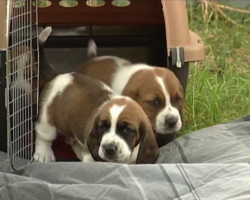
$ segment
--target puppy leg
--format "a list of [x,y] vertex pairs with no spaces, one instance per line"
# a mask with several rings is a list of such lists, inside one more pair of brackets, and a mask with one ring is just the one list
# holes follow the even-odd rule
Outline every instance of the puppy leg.
[[66,138],[67,143],[70,144],[74,152],[78,159],[79,159],[83,162],[95,162],[95,161],[90,153],[86,144],[82,144],[82,142],[81,142],[76,138]]
[[68,138],[70,137],[66,138],[66,143],[70,145],[71,145],[72,148],[74,152],[78,159],[79,159],[83,162],[95,162],[95,161],[90,153],[86,144],[84,146],[79,140],[72,138]]
[[79,143],[76,139],[72,139],[72,138],[69,140],[68,141],[72,147],[73,150],[78,159],[79,159],[83,162],[95,162],[92,156],[88,150],[87,148],[89,147],[83,147],[83,145]]
[[75,143],[71,145],[74,152],[78,159],[80,159],[82,162],[83,158],[83,153],[82,155],[83,151],[83,147],[76,142]]
[[85,144],[83,148],[82,155],[82,162],[95,162],[95,161],[92,156],[87,145]]
[[55,161],[55,157],[52,148],[52,143],[55,139],[57,135],[56,129],[55,127],[50,125],[48,122],[41,121],[37,123],[35,128],[36,132],[36,140],[35,149],[34,160],[41,162],[53,162]]
[[95,161],[90,153],[82,153],[82,158],[83,156],[82,162],[95,162]]

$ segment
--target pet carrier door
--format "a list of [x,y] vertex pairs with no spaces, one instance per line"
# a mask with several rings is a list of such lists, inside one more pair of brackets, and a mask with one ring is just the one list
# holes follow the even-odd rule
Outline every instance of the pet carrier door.
[[13,169],[17,169],[31,161],[34,144],[34,120],[38,113],[38,84],[39,80],[38,53],[37,43],[38,33],[37,2],[30,0],[13,0],[9,1],[6,1],[7,17],[7,26],[6,31],[7,35],[6,68],[6,95],[7,123],[8,157],[11,163]]

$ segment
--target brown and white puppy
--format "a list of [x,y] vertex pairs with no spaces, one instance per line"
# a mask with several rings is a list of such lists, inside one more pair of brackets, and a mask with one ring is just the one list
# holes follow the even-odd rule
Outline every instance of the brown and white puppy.
[[[64,133],[68,137],[76,139],[78,146],[81,150],[76,152],[83,161],[102,161],[122,163],[154,163],[158,157],[159,151],[151,125],[145,113],[137,103],[128,97],[115,95],[109,87],[98,80],[92,78],[82,74],[74,73],[55,76],[53,80],[46,85],[41,95],[41,109],[39,119],[35,127],[36,133],[36,143],[34,159],[41,162],[45,162],[56,161],[51,146],[53,141],[56,137],[57,129],[60,133]],[[79,155],[81,151],[82,155]]]
[[181,128],[183,124],[184,106],[184,98],[183,89],[179,81],[172,71],[165,68],[151,66],[144,64],[132,64],[128,61],[119,57],[109,56],[102,56],[96,57],[96,45],[94,41],[90,39],[88,50],[88,54],[91,60],[79,68],[78,68],[77,72],[85,74],[96,78],[102,81],[111,87],[116,93],[127,96],[135,100],[143,109],[149,118],[149,119],[156,134],[157,142],[160,147],[164,145],[173,139],[175,135]]

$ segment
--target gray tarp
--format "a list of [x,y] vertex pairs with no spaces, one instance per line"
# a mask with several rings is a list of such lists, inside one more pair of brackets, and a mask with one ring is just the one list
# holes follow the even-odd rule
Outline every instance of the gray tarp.
[[[161,149],[161,154],[158,160],[158,164],[152,165],[125,165],[106,163],[51,163],[45,164],[35,163],[25,167],[14,174],[0,173],[0,200],[33,200],[64,199],[111,200],[115,199],[120,200],[197,200],[250,200],[250,167],[248,163],[250,162],[250,126],[249,117],[245,118],[229,123],[207,128],[179,138]],[[0,154],[0,170],[4,164],[5,154]],[[168,164],[170,163],[180,163],[178,164]]]
[[165,146],[161,149],[161,153],[158,159],[158,163],[238,163],[243,162],[250,163],[250,115],[239,120],[233,121],[229,123],[219,125],[203,129],[179,138]]

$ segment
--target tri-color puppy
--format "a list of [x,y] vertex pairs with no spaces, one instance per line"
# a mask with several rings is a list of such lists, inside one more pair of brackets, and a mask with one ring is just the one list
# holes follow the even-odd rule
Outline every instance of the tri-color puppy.
[[[76,73],[70,73],[66,74],[58,75],[45,85],[41,95],[41,107],[39,117],[35,127],[36,133],[36,139],[34,159],[41,162],[45,162],[56,161],[51,146],[57,135],[57,130],[66,136],[75,139],[77,143],[75,150],[78,157],[84,161],[102,161],[122,163],[154,163],[159,155],[159,149],[149,120],[141,107],[135,101],[128,97],[117,95],[106,85],[98,80],[82,74]],[[42,70],[50,66],[48,65],[40,66]],[[44,55],[42,51],[40,55]]]
[[78,68],[77,72],[91,76],[100,80],[108,85],[117,93],[121,95],[128,96],[136,101],[143,109],[149,118],[156,135],[158,145],[161,147],[173,139],[174,139],[175,135],[181,128],[183,124],[183,120],[184,98],[183,89],[179,81],[172,71],[165,68],[151,66],[144,64],[132,64],[127,60],[118,57],[110,56],[102,56],[96,57],[96,52],[97,48],[94,41],[90,40],[88,48],[88,54],[91,59],[90,61]]

